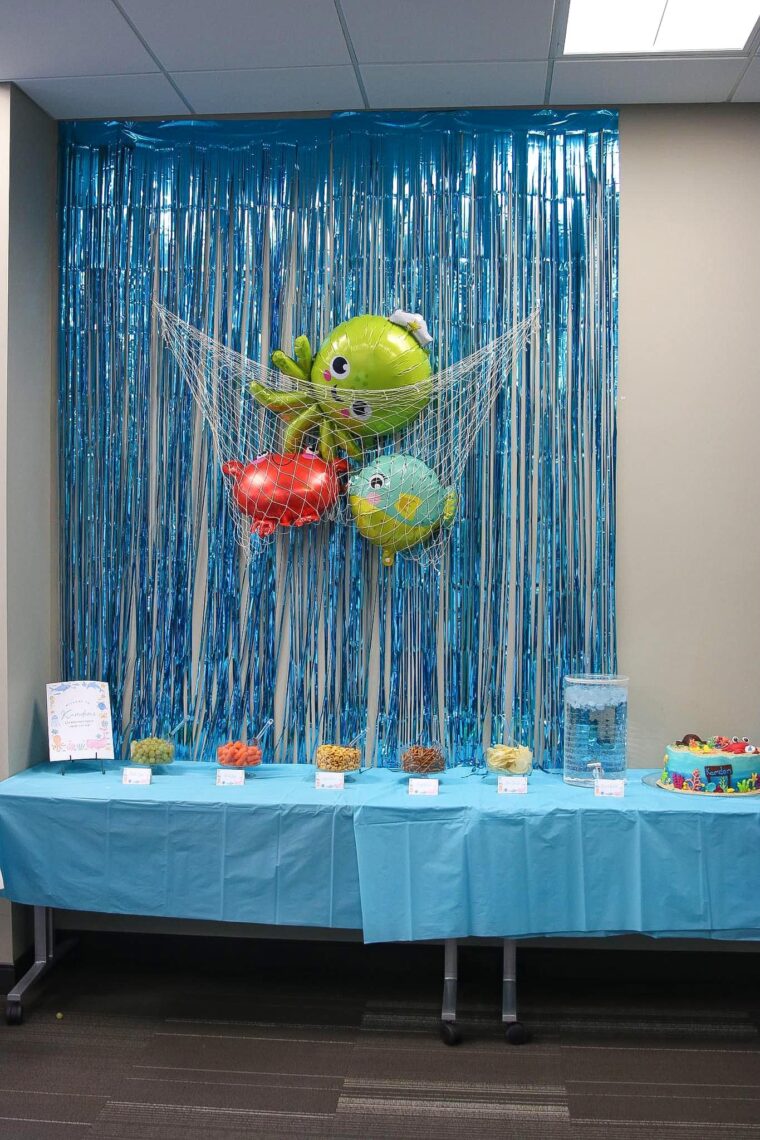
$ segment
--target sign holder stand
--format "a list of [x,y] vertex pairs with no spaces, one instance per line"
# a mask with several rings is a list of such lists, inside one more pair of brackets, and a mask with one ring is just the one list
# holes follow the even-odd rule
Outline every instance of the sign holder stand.
[[[67,762],[70,766],[68,770],[72,772],[74,763],[72,756],[70,754],[68,760],[63,762],[61,768],[61,776],[65,775],[67,770],[66,766]],[[95,753],[95,757],[96,762],[99,761],[100,765],[101,774],[104,775],[106,774],[105,766],[103,758],[99,757],[97,750]]]

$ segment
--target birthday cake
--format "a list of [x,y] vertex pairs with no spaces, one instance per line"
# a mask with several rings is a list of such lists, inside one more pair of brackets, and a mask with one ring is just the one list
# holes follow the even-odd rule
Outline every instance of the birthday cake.
[[701,794],[745,794],[760,793],[760,752],[747,738],[716,736],[705,741],[695,734],[687,734],[684,738],[667,747],[662,772],[657,784],[669,790]]

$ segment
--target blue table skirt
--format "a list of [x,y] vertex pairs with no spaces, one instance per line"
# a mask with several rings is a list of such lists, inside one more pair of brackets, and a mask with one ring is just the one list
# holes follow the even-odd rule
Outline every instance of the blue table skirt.
[[644,932],[652,935],[760,939],[760,797],[683,796],[642,785],[640,771],[630,771],[625,799],[597,799],[590,790],[567,787],[558,776],[535,772],[527,796],[498,796],[495,777],[472,776],[467,768],[445,773],[439,797],[409,797],[403,776],[378,769],[347,779],[344,792],[315,790],[313,767],[265,765],[247,778],[244,788],[215,787],[215,765],[176,763],[155,776],[150,786],[124,786],[115,765],[103,776],[96,765],[80,764],[62,777],[58,766],[43,764],[0,783],[0,863],[7,897],[25,903],[83,910],[271,924],[363,929],[366,942],[475,936],[516,937]]

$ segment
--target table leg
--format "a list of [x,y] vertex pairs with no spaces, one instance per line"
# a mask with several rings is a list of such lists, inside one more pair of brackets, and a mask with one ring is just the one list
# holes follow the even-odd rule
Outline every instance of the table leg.
[[19,1025],[23,1020],[23,998],[27,991],[73,946],[73,939],[56,946],[53,922],[53,909],[48,907],[34,906],[34,963],[9,992],[6,999],[6,1020],[8,1025]]
[[508,1042],[516,1045],[525,1043],[528,1039],[527,1034],[521,1022],[517,1018],[516,952],[516,942],[512,939],[503,939],[502,1001],[502,1022],[505,1027],[505,1035]]
[[457,1045],[462,1039],[456,1025],[456,1012],[458,969],[458,942],[454,939],[447,939],[444,944],[444,978],[443,997],[441,1017],[441,1037],[446,1045]]

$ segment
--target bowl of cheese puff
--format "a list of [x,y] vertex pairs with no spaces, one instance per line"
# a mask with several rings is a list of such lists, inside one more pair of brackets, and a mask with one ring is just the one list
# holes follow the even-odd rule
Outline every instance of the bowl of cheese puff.
[[315,758],[316,766],[319,770],[329,772],[354,772],[361,769],[361,752],[359,748],[348,745],[322,744],[317,748]]

